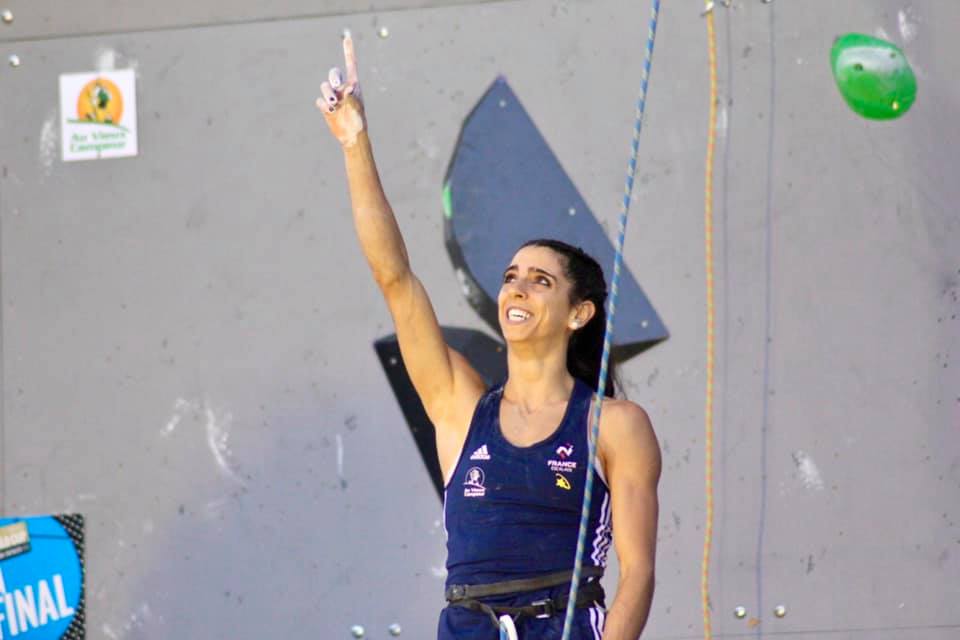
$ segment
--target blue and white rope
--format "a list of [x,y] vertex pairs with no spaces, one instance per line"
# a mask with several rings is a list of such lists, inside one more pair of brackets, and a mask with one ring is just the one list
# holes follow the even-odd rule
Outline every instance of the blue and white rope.
[[618,237],[608,303],[605,334],[600,371],[589,439],[589,455],[574,569],[561,640],[569,640],[581,576],[590,514],[596,452],[603,398],[608,374],[608,366],[613,337],[615,312],[623,257],[623,249],[635,174],[639,144],[653,54],[656,30],[660,7],[660,0],[653,0],[639,97],[637,103],[630,157],[628,163],[624,194],[620,213]]

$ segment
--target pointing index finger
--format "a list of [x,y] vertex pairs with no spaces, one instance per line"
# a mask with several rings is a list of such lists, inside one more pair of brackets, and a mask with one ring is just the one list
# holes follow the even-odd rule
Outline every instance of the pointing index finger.
[[349,30],[345,30],[343,37],[343,47],[346,71],[346,80],[348,85],[355,85],[358,81],[358,74],[356,56],[353,43],[352,36]]

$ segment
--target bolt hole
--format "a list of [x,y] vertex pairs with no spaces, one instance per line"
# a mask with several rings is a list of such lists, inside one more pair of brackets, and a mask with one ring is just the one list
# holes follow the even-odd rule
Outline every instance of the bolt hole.
[[853,68],[854,68],[855,71],[863,71],[864,69],[863,65],[860,63],[856,63]]

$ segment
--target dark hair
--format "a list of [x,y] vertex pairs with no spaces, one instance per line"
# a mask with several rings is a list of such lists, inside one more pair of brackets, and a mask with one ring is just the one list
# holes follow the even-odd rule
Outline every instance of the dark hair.
[[[567,368],[570,374],[596,391],[600,372],[606,325],[606,308],[607,288],[602,268],[596,260],[580,248],[558,240],[548,239],[535,239],[524,243],[521,248],[532,246],[548,248],[561,255],[566,278],[571,282],[570,303],[575,304],[588,300],[594,303],[596,312],[588,323],[574,332],[570,339],[567,356]],[[619,385],[615,372],[614,363],[612,357],[608,363],[608,374],[604,391],[604,396],[613,397]]]

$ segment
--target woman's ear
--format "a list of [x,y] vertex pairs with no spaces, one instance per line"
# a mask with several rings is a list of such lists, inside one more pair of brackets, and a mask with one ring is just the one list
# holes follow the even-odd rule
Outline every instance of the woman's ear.
[[588,324],[596,312],[596,308],[593,302],[589,300],[585,300],[576,305],[570,324],[570,326],[574,331]]

